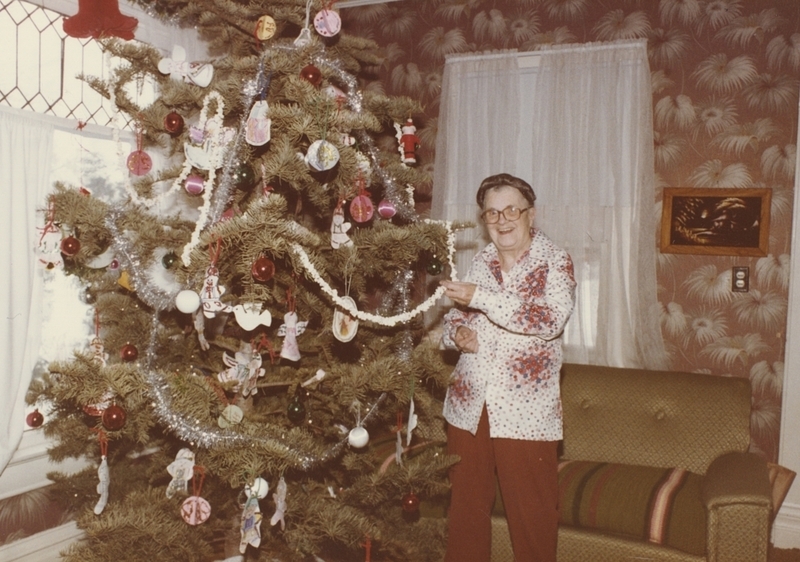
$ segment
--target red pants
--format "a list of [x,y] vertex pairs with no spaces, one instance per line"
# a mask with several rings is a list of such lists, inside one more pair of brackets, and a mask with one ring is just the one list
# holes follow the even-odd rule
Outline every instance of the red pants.
[[558,490],[557,453],[558,441],[530,441],[489,437],[489,424],[485,407],[475,435],[448,425],[448,453],[461,456],[461,461],[450,469],[451,501],[448,516],[448,538],[445,562],[489,562],[491,557],[491,514],[496,495],[495,476],[496,472],[503,500],[516,562],[556,562],[558,514]]

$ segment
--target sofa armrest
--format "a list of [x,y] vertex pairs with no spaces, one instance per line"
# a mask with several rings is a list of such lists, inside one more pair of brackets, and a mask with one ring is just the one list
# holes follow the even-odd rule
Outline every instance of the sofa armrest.
[[709,562],[766,562],[768,549],[771,506],[771,494],[766,459],[752,453],[731,452],[722,455],[713,461],[706,472],[703,485],[702,499],[708,511],[707,546],[707,558]]

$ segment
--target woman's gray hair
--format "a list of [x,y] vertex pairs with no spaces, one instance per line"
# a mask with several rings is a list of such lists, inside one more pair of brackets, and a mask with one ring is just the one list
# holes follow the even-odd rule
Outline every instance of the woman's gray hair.
[[482,210],[484,207],[486,193],[491,190],[503,187],[511,187],[517,189],[533,208],[535,204],[536,196],[530,184],[521,179],[506,173],[502,173],[487,177],[482,182],[477,192],[476,199],[477,203]]

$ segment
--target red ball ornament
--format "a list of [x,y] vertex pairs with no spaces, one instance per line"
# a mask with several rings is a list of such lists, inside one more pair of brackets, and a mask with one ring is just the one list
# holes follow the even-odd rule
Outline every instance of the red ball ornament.
[[410,513],[414,513],[418,512],[419,508],[420,501],[418,496],[414,492],[410,492],[402,497],[402,508],[404,512]]
[[169,134],[174,136],[180,134],[184,127],[184,121],[182,117],[178,112],[172,111],[165,116],[164,121],[164,126],[166,130]]
[[69,236],[61,240],[60,249],[61,253],[67,256],[74,256],[80,251],[81,245],[79,240],[73,236]]
[[301,69],[300,74],[301,77],[316,87],[318,87],[322,80],[322,76],[320,70],[315,65],[309,64]]
[[251,268],[251,272],[253,279],[263,283],[269,281],[275,275],[275,265],[270,259],[262,255],[255,260]]
[[127,415],[123,408],[115,404],[112,404],[103,411],[101,419],[103,425],[107,430],[114,431],[121,430],[125,424]]
[[349,208],[352,219],[359,223],[367,222],[373,217],[374,211],[374,205],[370,198],[366,195],[361,194],[355,197],[351,203]]
[[127,343],[121,348],[120,352],[120,356],[123,361],[127,362],[131,362],[135,361],[138,357],[138,349],[133,344]]
[[32,412],[28,414],[26,418],[26,422],[29,427],[36,428],[40,427],[44,421],[44,416],[40,413],[38,409],[37,409]]
[[136,150],[129,155],[127,161],[127,166],[129,170],[133,175],[140,176],[146,175],[152,168],[152,159],[147,153],[142,150]]

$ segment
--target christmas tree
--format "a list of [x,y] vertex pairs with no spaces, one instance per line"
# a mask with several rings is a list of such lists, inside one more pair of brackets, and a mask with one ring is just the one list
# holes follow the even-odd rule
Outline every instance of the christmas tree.
[[[101,38],[105,50],[126,61],[108,80],[84,77],[119,109],[117,123],[127,122],[136,133],[136,147],[119,156],[130,173],[124,201],[106,202],[80,186],[57,185],[46,209],[40,254],[84,281],[86,301],[94,308],[95,338],[70,361],[50,365],[48,374],[33,386],[30,400],[52,400],[55,409],[44,430],[54,438],[53,459],[87,455],[95,464],[77,475],[51,474],[61,499],[75,509],[86,538],[68,548],[64,559],[85,562],[117,560],[214,560],[243,554],[246,560],[440,560],[445,522],[440,509],[447,492],[446,470],[455,460],[444,455],[440,395],[450,373],[435,342],[425,336],[420,315],[439,299],[438,279],[453,275],[454,225],[422,218],[414,208],[414,186],[429,181],[416,165],[413,116],[422,110],[416,101],[361,89],[361,79],[382,60],[374,42],[340,31],[341,19],[328,3],[279,0],[266,5],[210,0],[198,2],[164,1],[147,5],[164,19],[195,27],[209,45],[210,61],[188,61],[179,45],[167,56],[150,46]],[[157,100],[139,107],[125,87],[147,78],[158,83]]]

